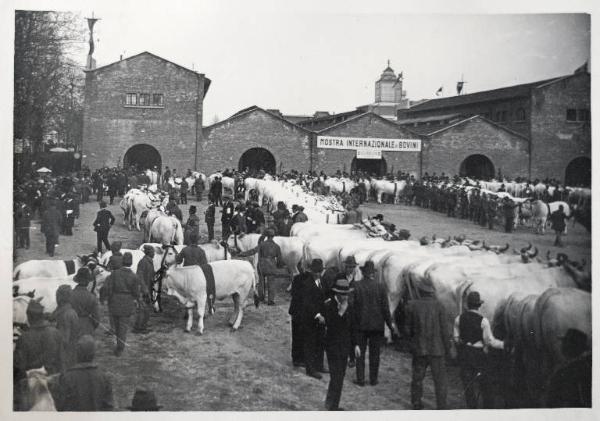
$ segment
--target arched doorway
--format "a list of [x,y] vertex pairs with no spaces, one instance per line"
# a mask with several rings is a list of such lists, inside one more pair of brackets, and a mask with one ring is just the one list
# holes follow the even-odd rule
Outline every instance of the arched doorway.
[[366,175],[380,177],[387,173],[387,166],[386,162],[384,158],[378,159],[359,159],[355,157],[351,163],[351,173],[356,173],[358,170],[366,174]]
[[591,164],[591,159],[587,157],[579,157],[572,160],[568,165],[565,172],[565,183],[567,186],[578,187],[591,187],[591,177],[592,173]]
[[240,158],[238,167],[241,172],[247,168],[251,171],[256,171],[263,170],[267,173],[271,174],[275,174],[276,170],[276,163],[273,154],[266,149],[262,148],[251,148],[242,154]]
[[162,167],[161,157],[157,149],[152,146],[145,144],[137,144],[128,149],[123,158],[123,168],[134,166],[139,170],[152,169],[155,165],[160,170]]
[[491,160],[486,156],[479,154],[475,154],[467,157],[460,165],[459,174],[462,177],[468,177],[487,180],[495,177],[495,169]]

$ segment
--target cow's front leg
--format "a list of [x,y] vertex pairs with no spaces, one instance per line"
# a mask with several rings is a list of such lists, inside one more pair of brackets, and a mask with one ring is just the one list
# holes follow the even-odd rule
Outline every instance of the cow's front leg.
[[[187,307],[187,311],[188,315],[185,332],[188,333],[190,332],[193,324],[193,308],[195,307],[191,306],[193,307]],[[202,320],[202,315],[201,318],[200,320]]]

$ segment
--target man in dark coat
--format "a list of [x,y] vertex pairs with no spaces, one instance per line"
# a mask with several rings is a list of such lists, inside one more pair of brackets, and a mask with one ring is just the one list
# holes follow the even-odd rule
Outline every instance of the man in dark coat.
[[139,307],[136,314],[136,318],[132,332],[135,333],[144,333],[148,332],[147,324],[150,318],[150,313],[152,304],[151,299],[151,294],[155,273],[153,260],[155,253],[154,247],[148,245],[144,245],[143,250],[145,255],[139,262],[137,267],[136,274],[140,282],[140,297],[138,301]]
[[50,201],[47,210],[43,212],[41,229],[46,238],[46,251],[50,257],[54,256],[55,245],[58,244],[59,235],[62,223],[62,215],[55,205],[54,201]]
[[116,174],[113,171],[108,177],[107,184],[108,188],[109,202],[110,205],[113,205],[114,199],[114,198],[117,194],[118,185],[117,187],[118,182]]
[[234,211],[235,208],[230,196],[225,196],[225,202],[221,211],[222,215],[221,217],[222,229],[222,239],[226,241],[231,233],[231,226],[230,224],[233,217]]
[[25,202],[19,203],[15,213],[15,225],[17,237],[17,247],[29,249],[30,245],[30,228],[31,224],[32,212],[29,206]]
[[405,336],[411,340],[412,366],[411,401],[414,409],[423,409],[422,399],[423,389],[423,380],[425,376],[427,367],[431,366],[435,390],[437,409],[446,409],[447,387],[445,356],[455,352],[451,342],[451,335],[448,328],[447,319],[444,308],[435,295],[435,289],[429,278],[425,277],[419,285],[419,289],[421,298],[410,300],[406,307]]
[[503,200],[503,206],[502,206],[505,219],[505,232],[510,233],[513,231],[515,218],[514,211],[515,213],[515,207],[519,205],[513,203],[507,196]]
[[190,237],[192,233],[199,235],[200,225],[200,220],[196,213],[197,213],[197,209],[195,205],[191,205],[189,209],[189,216],[184,228],[184,244],[189,246],[190,242]]
[[291,351],[292,360],[294,367],[306,366],[305,365],[303,337],[302,320],[302,302],[304,293],[303,288],[306,283],[306,278],[311,275],[307,272],[296,275],[293,279],[291,287],[291,298],[288,313],[291,317],[291,332],[292,336]]
[[183,219],[183,215],[181,210],[178,206],[174,197],[172,196],[171,196],[168,203],[166,207],[166,210],[167,214],[174,216],[181,222]]
[[585,407],[590,408],[592,403],[592,396],[591,392],[592,380],[592,353],[588,344],[589,342],[587,335],[583,332],[576,329],[568,329],[564,336],[562,337],[561,350],[567,361],[556,369],[550,378],[547,387],[547,393],[545,397],[546,406],[551,408],[566,407]]
[[321,259],[313,259],[310,265],[309,272],[304,279],[305,283],[302,287],[303,296],[302,297],[301,322],[303,333],[304,353],[307,375],[319,379],[323,378],[319,372],[325,372],[324,367],[324,339],[325,329],[324,306],[325,294],[321,282],[321,278],[323,270],[323,263]]
[[272,214],[274,221],[273,221],[276,231],[276,235],[280,236],[284,235],[285,227],[284,228],[286,218],[290,219],[290,214],[284,202],[280,201],[277,204],[277,210]]
[[73,308],[71,304],[72,288],[68,285],[61,285],[56,292],[56,299],[57,307],[53,315],[58,330],[61,335],[61,349],[60,353],[61,359],[61,371],[68,369],[76,363],[76,356],[75,351],[77,341],[80,336],[79,331],[79,319],[78,315]]
[[127,252],[123,256],[123,267],[112,272],[106,280],[106,293],[108,301],[109,314],[113,321],[113,324],[117,338],[117,342],[114,354],[119,357],[125,348],[127,332],[130,318],[136,308],[139,295],[139,281],[136,275],[131,271],[132,257],[131,253]]
[[84,335],[77,342],[76,350],[77,358],[77,364],[70,368],[59,377],[57,395],[55,399],[56,406],[58,411],[111,411],[113,408],[113,396],[112,387],[108,376],[98,369],[97,365],[93,362],[95,354],[95,343],[93,338],[89,335]]
[[211,241],[214,239],[214,235],[215,213],[215,204],[213,201],[209,201],[209,205],[205,211],[205,221],[207,225],[208,235],[208,240]]
[[183,264],[183,266],[202,265],[208,264],[207,258],[205,253],[203,249],[198,246],[198,235],[194,233],[190,235],[190,245],[186,246],[181,251],[177,256],[176,260],[178,264]]
[[103,201],[100,201],[100,209],[97,213],[97,216],[94,222],[93,221],[94,230],[97,234],[97,249],[100,254],[102,251],[102,245],[103,243],[108,251],[110,248],[110,244],[108,240],[108,234],[110,229],[114,223],[115,219],[111,212],[106,208],[107,204]]
[[325,404],[327,410],[332,411],[344,410],[339,406],[349,353],[353,352],[360,358],[360,348],[356,346],[355,323],[356,316],[353,306],[349,301],[348,296],[352,291],[345,276],[340,273],[331,291],[336,295],[324,303],[324,315],[326,327],[325,346],[330,374],[330,379]]
[[60,352],[62,339],[58,330],[47,322],[44,318],[44,308],[39,301],[31,299],[26,312],[29,324],[29,329],[23,332],[16,344],[14,355],[14,361],[15,367],[19,372],[21,378],[25,377],[26,371],[30,369],[45,367],[49,375],[60,372]]
[[391,317],[386,292],[383,286],[375,280],[375,267],[373,261],[367,261],[361,269],[364,278],[357,285],[354,296],[354,301],[357,317],[357,343],[360,349],[360,355],[356,363],[356,385],[365,386],[365,356],[367,345],[369,349],[369,370],[370,384],[375,386],[378,382],[378,374],[380,358],[380,351],[384,338],[384,324],[393,332]]
[[212,184],[210,188],[210,196],[212,197],[208,198],[217,204],[215,205],[223,205],[222,192],[222,183],[220,177],[216,177]]
[[230,230],[233,234],[238,235],[247,233],[248,231],[245,213],[245,208],[241,205],[238,204],[234,209],[234,213],[232,218],[230,222]]
[[551,214],[550,219],[552,225],[552,229],[554,230],[556,235],[554,243],[554,246],[564,247],[562,240],[562,236],[565,230],[566,226],[566,222],[567,217],[564,211],[564,207],[561,203],[556,211]]
[[293,214],[292,219],[293,223],[306,222],[308,221],[308,218],[304,212],[303,213],[304,208],[303,206],[295,205],[292,206]]
[[100,318],[99,313],[99,304],[98,299],[95,294],[91,293],[87,288],[88,284],[93,280],[93,275],[87,267],[81,267],[78,271],[73,280],[78,284],[73,290],[71,294],[71,305],[79,317],[79,335],[81,336],[86,334],[93,335],[96,328],[98,327]]

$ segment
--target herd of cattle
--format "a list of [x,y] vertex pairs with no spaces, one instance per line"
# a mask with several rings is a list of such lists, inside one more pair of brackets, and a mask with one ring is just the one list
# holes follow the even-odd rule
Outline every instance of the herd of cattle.
[[[248,178],[244,181],[247,193],[254,190],[271,212],[278,202],[303,205],[310,222],[293,224],[290,237],[275,237],[291,276],[307,268],[313,259],[320,258],[326,267],[336,266],[342,271],[345,258],[352,255],[361,266],[368,260],[375,262],[378,279],[386,287],[390,310],[396,315],[395,322],[401,324],[404,306],[411,300],[419,297],[419,285],[426,277],[435,285],[437,296],[445,308],[449,330],[455,318],[465,307],[465,298],[470,291],[478,291],[485,300],[480,312],[491,321],[498,337],[506,339],[514,346],[513,362],[524,368],[517,373],[525,380],[519,383],[534,401],[540,396],[540,387],[556,367],[563,362],[559,337],[572,327],[586,333],[591,342],[591,276],[584,263],[570,261],[564,253],[553,259],[539,257],[536,248],[531,246],[516,250],[506,246],[490,246],[463,238],[389,242],[379,238],[370,238],[359,226],[339,224],[344,207],[334,196],[315,194],[309,186],[297,184],[294,180],[278,181],[268,177],[264,179]],[[190,312],[185,330],[192,329],[192,309],[196,306],[201,317],[198,328],[200,334],[204,330],[203,319],[207,295],[206,278],[200,267],[178,267],[175,261],[176,254],[182,247],[183,236],[180,221],[160,211],[165,199],[156,189],[130,190],[122,201],[126,225],[145,230],[144,243],[138,249],[128,250],[133,256],[133,272],[144,255],[142,250],[145,243],[155,247],[154,265],[157,275],[158,295],[162,291],[177,298]],[[69,265],[61,260],[31,260],[16,266],[13,275],[13,321],[17,324],[27,324],[25,309],[29,300],[41,297],[47,313],[52,313],[56,307],[55,292],[62,283],[74,286],[73,273],[86,264],[93,271],[95,282],[89,287],[97,292],[110,272],[106,267],[111,251],[100,255],[77,256]],[[201,244],[214,271],[217,301],[232,297],[235,306],[228,323],[236,330],[242,321],[244,307],[251,291],[255,294],[257,281],[256,264],[232,258],[232,254],[256,248],[259,240],[258,233],[229,237],[226,241]],[[340,188],[346,190],[352,180],[324,179],[333,192]],[[373,188],[384,193],[391,187],[375,179]],[[223,186],[233,187],[233,181],[223,177]],[[399,186],[391,186],[395,195]]]

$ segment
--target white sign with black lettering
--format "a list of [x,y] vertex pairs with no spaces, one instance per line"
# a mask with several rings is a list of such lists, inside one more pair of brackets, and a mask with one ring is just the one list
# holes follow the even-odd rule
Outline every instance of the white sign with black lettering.
[[329,136],[317,136],[317,147],[322,148],[343,149],[352,150],[367,149],[383,151],[404,152],[417,152],[421,151],[421,139],[391,139],[369,138],[337,137]]
[[356,158],[359,159],[381,159],[382,157],[382,152],[381,150],[373,149],[357,149],[356,152]]

